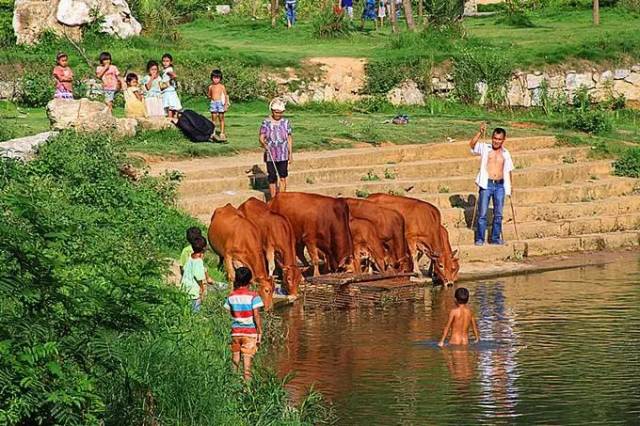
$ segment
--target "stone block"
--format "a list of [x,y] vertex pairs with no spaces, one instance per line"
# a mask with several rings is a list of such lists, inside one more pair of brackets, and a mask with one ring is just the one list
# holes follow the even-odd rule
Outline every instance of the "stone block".
[[634,85],[640,87],[640,73],[636,72],[632,72],[623,80]]
[[542,82],[543,81],[547,79],[547,76],[543,74],[527,74],[526,79],[527,85],[527,89],[530,89],[528,90],[539,88]]
[[628,69],[615,69],[614,72],[614,79],[619,80],[625,79],[630,73],[631,71]]
[[216,14],[221,15],[227,15],[231,13],[231,6],[229,5],[216,5]]

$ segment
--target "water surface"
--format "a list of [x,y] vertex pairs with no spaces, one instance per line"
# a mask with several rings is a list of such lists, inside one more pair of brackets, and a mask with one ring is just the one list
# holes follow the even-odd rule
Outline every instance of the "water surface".
[[448,311],[453,307],[453,288],[428,290],[419,301],[382,308],[324,312],[294,308],[283,313],[289,339],[284,345],[273,348],[269,357],[281,376],[295,370],[296,375],[288,387],[295,399],[313,384],[332,401],[342,424],[640,424],[640,255],[626,256],[608,265],[461,284],[471,291],[470,305],[477,316],[482,342],[478,347],[438,349],[435,344],[441,335]]

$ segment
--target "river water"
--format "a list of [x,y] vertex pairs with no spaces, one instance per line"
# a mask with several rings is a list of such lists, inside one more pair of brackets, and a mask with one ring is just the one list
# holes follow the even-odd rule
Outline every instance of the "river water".
[[311,385],[323,392],[334,405],[340,424],[394,425],[455,424],[640,424],[640,255],[626,255],[611,264],[459,284],[471,290],[470,306],[477,316],[482,342],[467,349],[438,349],[435,343],[441,335],[449,309],[453,307],[453,288],[428,290],[418,301],[379,308],[342,311],[303,310],[296,306],[282,313],[289,338],[282,345],[274,347],[268,357],[281,376],[293,371],[296,376],[287,386],[293,398],[298,398]]

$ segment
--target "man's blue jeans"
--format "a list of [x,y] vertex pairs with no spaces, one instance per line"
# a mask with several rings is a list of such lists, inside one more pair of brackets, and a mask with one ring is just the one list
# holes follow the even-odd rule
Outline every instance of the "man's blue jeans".
[[505,193],[504,184],[489,180],[486,190],[480,187],[478,199],[478,219],[475,239],[476,243],[485,241],[485,235],[487,227],[487,217],[490,198],[493,199],[493,220],[491,236],[488,243],[501,243],[502,229],[503,209],[505,198]]

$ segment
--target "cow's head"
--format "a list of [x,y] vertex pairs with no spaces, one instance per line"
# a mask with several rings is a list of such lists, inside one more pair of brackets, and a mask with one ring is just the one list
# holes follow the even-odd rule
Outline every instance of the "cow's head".
[[274,281],[272,277],[268,277],[266,278],[262,278],[256,279],[258,286],[258,292],[263,301],[265,310],[271,310],[273,302],[273,297]]
[[298,285],[302,282],[303,278],[300,268],[294,265],[295,266],[285,266],[282,268],[283,272],[283,277],[287,290],[290,295],[297,296],[298,292]]
[[455,250],[447,256],[437,252],[433,252],[429,253],[429,258],[431,259],[433,266],[433,270],[434,280],[446,285],[451,285],[457,280],[460,267],[459,264],[459,260],[457,256],[458,250]]

